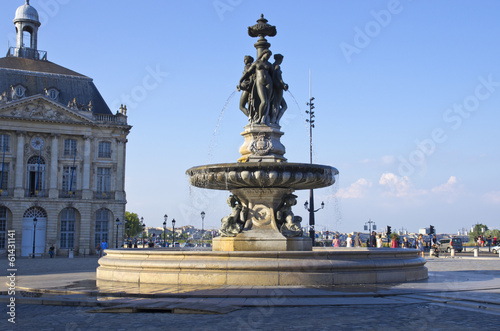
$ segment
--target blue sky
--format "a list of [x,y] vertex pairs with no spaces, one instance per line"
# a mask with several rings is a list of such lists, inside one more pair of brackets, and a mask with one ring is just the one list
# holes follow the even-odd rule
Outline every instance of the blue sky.
[[[499,2],[494,0],[473,1],[455,0],[313,1],[205,0],[162,1],[32,0],[31,4],[39,11],[42,23],[39,33],[39,49],[48,51],[49,60],[91,77],[112,109],[126,102],[132,129],[127,147],[126,183],[128,210],[143,216],[148,226],[161,226],[165,212],[179,224],[201,226],[200,211],[206,211],[205,227],[218,227],[221,218],[230,212],[225,202],[229,193],[190,188],[185,172],[189,167],[210,163],[236,162],[246,119],[238,109],[239,93],[232,95],[243,70],[243,56],[255,55],[254,40],[247,35],[247,30],[263,13],[270,23],[277,26],[278,35],[269,39],[272,52],[284,54],[282,71],[291,93],[285,95],[289,108],[282,121],[283,141],[289,162],[309,162],[308,130],[304,113],[309,95],[309,69],[312,73],[312,94],[315,98],[316,124],[313,135],[314,162],[335,166],[341,173],[334,187],[314,191],[318,202],[325,201],[326,208],[316,213],[317,230],[360,231],[370,218],[381,228],[390,225],[395,229],[414,231],[433,224],[439,232],[453,232],[479,222],[500,229],[500,193],[498,169],[500,162],[500,45]],[[0,14],[0,35],[4,36],[4,47],[15,44],[13,19],[15,10],[23,1],[2,2]],[[309,193],[298,190],[299,202],[294,213],[308,218],[302,205]]]

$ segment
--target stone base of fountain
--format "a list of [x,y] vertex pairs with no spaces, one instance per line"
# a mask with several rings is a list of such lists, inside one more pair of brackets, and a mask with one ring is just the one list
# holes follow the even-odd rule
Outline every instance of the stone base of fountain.
[[427,279],[428,273],[424,260],[416,249],[364,248],[316,248],[311,252],[286,252],[282,251],[254,252],[220,252],[161,249],[106,249],[107,255],[100,259],[96,277],[97,281],[107,281],[140,284],[153,284],[187,286],[192,285],[215,286],[324,286],[355,284],[399,283]]
[[301,237],[291,238],[286,238],[280,232],[261,231],[255,230],[253,231],[244,231],[235,237],[218,237],[213,239],[213,251],[312,251],[312,242],[310,238]]

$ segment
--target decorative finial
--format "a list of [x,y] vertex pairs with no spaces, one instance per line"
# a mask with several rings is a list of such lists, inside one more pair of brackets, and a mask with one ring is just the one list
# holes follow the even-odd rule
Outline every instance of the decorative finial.
[[271,25],[267,24],[268,20],[264,18],[264,14],[261,14],[261,18],[257,20],[257,24],[248,28],[248,32],[249,36],[254,37],[260,37],[263,39],[267,36],[272,37],[276,35],[276,27]]
[[26,0],[26,5],[30,6],[28,5],[30,5],[29,0]]

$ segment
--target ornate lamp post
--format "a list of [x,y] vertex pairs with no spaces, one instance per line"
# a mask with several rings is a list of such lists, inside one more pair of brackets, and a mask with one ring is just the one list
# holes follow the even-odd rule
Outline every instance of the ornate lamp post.
[[33,245],[32,258],[35,258],[35,245],[36,229],[37,221],[38,221],[36,217],[34,217],[33,220],[34,227],[33,236]]
[[164,216],[163,229],[164,227],[163,240],[164,238],[163,242],[163,246],[166,247],[166,232],[167,220],[168,216],[166,213]]
[[312,240],[312,244],[314,247],[315,243],[315,232],[314,228],[315,224],[314,217],[314,213],[320,210],[320,209],[324,209],[325,205],[323,201],[321,204],[321,208],[315,209],[314,208],[314,204],[313,191],[311,188],[310,193],[310,204],[307,200],[304,204],[305,209],[309,212],[310,228],[310,236]]
[[174,242],[175,244],[175,223],[176,223],[175,219],[172,219],[172,247],[175,247]]
[[144,247],[144,236],[145,228],[144,219],[145,218],[141,217],[142,229],[142,239],[143,249]]
[[202,229],[201,233],[202,231],[201,237],[202,235],[202,246],[203,248],[204,240],[204,224],[205,212],[203,211],[201,212],[202,224]]
[[119,226],[121,223],[118,217],[115,221],[116,223],[116,235],[115,244],[115,248],[118,248],[118,238],[119,230]]
[[127,241],[128,248],[133,248],[131,247],[132,245],[131,246],[130,235],[130,226],[128,222],[126,221],[125,225]]

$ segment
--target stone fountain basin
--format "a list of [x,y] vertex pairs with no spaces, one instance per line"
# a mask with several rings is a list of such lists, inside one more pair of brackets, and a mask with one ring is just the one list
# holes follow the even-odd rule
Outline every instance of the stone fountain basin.
[[313,189],[327,187],[335,183],[335,176],[339,173],[337,169],[331,166],[314,164],[300,163],[276,162],[250,162],[246,163],[228,163],[207,165],[192,167],[185,172],[190,178],[190,184],[197,187],[210,189],[225,190],[230,190],[244,188],[293,188],[294,190]]

